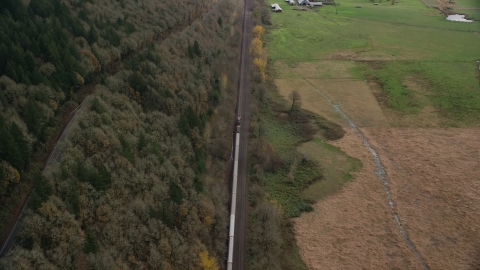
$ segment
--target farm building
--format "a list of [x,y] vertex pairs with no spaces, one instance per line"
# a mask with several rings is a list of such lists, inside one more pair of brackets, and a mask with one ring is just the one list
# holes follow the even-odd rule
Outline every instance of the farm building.
[[282,12],[282,10],[278,4],[276,3],[275,3],[271,5],[272,11],[277,12]]
[[301,5],[310,5],[310,1],[308,0],[298,0],[298,4]]
[[290,0],[288,1],[290,5],[295,5],[295,1],[294,0]]
[[310,2],[310,6],[315,7],[319,7],[323,6],[322,2]]

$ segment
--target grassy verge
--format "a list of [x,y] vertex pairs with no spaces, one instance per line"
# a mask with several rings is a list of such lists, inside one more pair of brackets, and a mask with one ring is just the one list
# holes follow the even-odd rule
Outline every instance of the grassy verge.
[[[260,111],[260,120],[264,129],[261,135],[277,157],[279,161],[277,166],[264,172],[264,181],[266,198],[271,201],[275,201],[287,217],[297,217],[301,212],[312,210],[311,203],[317,199],[312,194],[316,190],[321,192],[318,187],[325,187],[330,186],[331,182],[326,182],[321,164],[321,156],[334,152],[334,147],[325,142],[327,138],[338,139],[343,136],[343,129],[336,124],[306,111],[300,110],[290,111],[288,102],[276,91],[275,85],[271,82],[268,86],[269,100]],[[313,143],[319,151],[318,156],[312,153],[306,153],[300,150],[305,146]],[[309,196],[304,196],[304,191],[308,189],[313,185],[318,188],[309,190]],[[348,165],[345,169],[346,173],[355,167]],[[342,176],[340,184],[350,178]],[[334,177],[330,173],[328,177]],[[252,171],[256,168],[252,167]]]
[[316,182],[311,185],[302,192],[302,197],[312,201],[320,200],[338,191],[342,186],[344,184],[353,178],[351,173],[357,171],[362,167],[362,163],[358,160],[349,156],[338,148],[329,144],[320,138],[316,138],[310,142],[306,143],[299,147],[299,152],[311,159],[321,164],[324,177],[321,181]]

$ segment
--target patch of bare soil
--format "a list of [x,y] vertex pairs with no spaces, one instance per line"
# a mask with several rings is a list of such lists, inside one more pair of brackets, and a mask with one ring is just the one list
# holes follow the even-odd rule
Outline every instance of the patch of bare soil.
[[356,179],[344,185],[340,191],[315,204],[314,211],[303,214],[298,218],[294,219],[296,240],[300,250],[301,257],[310,269],[421,269],[421,265],[406,244],[394,222],[380,181],[374,174],[374,165],[372,157],[355,132],[348,127],[345,137],[333,143],[350,156],[360,159],[363,163],[363,167],[359,173],[353,173]]
[[[430,269],[477,269],[480,255],[480,139],[480,129],[402,128],[362,128],[361,130],[379,155],[388,176],[392,196],[397,212],[406,231]],[[363,169],[355,175],[355,179],[345,185],[341,191],[315,204],[313,212],[304,214],[295,220],[295,232],[301,256],[310,269],[422,269],[419,261],[405,243],[392,217],[381,182],[374,174],[374,165],[370,154],[357,135],[349,129],[344,138],[333,143],[351,156],[360,159],[364,165]]]

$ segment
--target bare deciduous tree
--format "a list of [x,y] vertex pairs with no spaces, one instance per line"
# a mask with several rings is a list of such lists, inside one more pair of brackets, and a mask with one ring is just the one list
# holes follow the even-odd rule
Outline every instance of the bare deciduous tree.
[[298,91],[294,90],[290,93],[289,98],[292,102],[291,107],[291,111],[292,111],[301,107],[301,97]]

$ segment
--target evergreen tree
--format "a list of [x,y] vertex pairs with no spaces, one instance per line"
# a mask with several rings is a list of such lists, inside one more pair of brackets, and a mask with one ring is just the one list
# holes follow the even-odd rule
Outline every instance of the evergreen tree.
[[93,24],[92,26],[91,26],[86,39],[87,39],[88,43],[91,45],[96,42],[97,42],[98,38],[98,35],[94,28]]
[[28,128],[29,132],[34,133],[32,134],[38,135],[41,125],[40,120],[41,122],[41,112],[38,106],[34,100],[30,98],[23,112],[23,118]]
[[84,252],[88,254],[89,253],[95,253],[99,251],[99,246],[94,233],[90,228],[87,228],[86,230],[86,234],[84,248]]
[[53,13],[54,9],[52,4],[51,1],[45,0],[34,0],[36,1],[31,1],[29,7],[32,12],[37,15],[42,16],[40,17],[46,18],[48,17]]
[[201,51],[200,46],[197,40],[195,40],[194,43],[193,47],[193,51],[197,56],[201,56]]
[[0,114],[0,158],[8,162],[19,171],[23,170],[25,164],[20,151],[18,148],[13,135],[12,135],[5,122],[4,118]]
[[99,190],[106,190],[110,185],[112,181],[112,178],[110,173],[109,173],[104,165],[102,165],[99,169],[99,175],[100,177],[98,182],[95,188]]
[[[4,178],[5,180],[5,175],[3,166],[0,165],[0,182],[3,182]],[[0,184],[0,196],[2,196],[4,191],[4,189],[3,184]]]
[[137,144],[137,150],[140,151],[147,145],[147,141],[146,140],[145,135],[144,133],[140,133],[139,138]]
[[30,203],[31,207],[35,210],[39,208],[41,205],[43,201],[44,203],[53,192],[52,188],[50,184],[46,178],[39,172],[38,173],[35,178],[35,187],[34,192],[31,198]]
[[75,215],[76,216],[78,216],[80,208],[79,207],[79,192],[76,186],[77,185],[72,185],[68,194],[65,200],[69,207],[69,211]]
[[10,132],[12,135],[15,141],[16,146],[19,151],[20,154],[25,165],[25,166],[28,165],[31,153],[30,147],[21,129],[13,122],[12,122],[10,126]]
[[183,197],[183,193],[179,185],[173,182],[170,184],[169,191],[170,199],[175,203],[179,205],[182,203]]
[[5,75],[7,76],[14,81],[18,82],[19,80],[17,75],[15,63],[7,60],[6,66],[5,69]]

